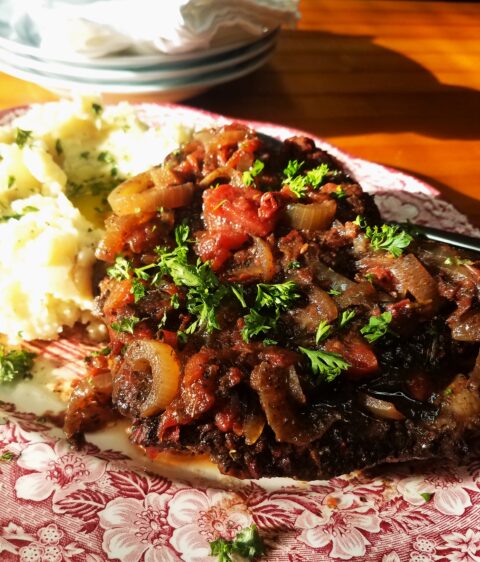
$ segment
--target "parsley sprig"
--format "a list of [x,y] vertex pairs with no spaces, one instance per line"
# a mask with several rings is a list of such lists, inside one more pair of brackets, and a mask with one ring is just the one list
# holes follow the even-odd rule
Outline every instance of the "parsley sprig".
[[25,350],[11,349],[13,350],[8,351],[2,346],[0,346],[0,383],[11,383],[20,378],[27,378],[31,376],[31,372],[36,354]]
[[264,168],[264,163],[257,159],[253,164],[247,171],[243,172],[242,179],[243,182],[247,187],[252,185],[255,181],[254,179]]
[[125,317],[121,318],[118,322],[112,322],[111,327],[113,330],[119,333],[128,333],[132,335],[134,334],[134,330],[136,326],[141,320],[141,319],[135,316],[131,316],[129,317]]
[[252,560],[265,554],[265,546],[260,536],[256,525],[252,524],[251,526],[243,529],[237,533],[235,539],[231,540],[220,538],[210,542],[210,556],[217,556],[218,562],[232,562],[232,554],[236,554],[248,560]]
[[392,320],[392,314],[389,310],[377,316],[371,316],[367,325],[366,325],[360,329],[360,332],[365,338],[369,343],[373,343],[382,337],[387,333],[390,324]]
[[389,251],[394,257],[398,258],[409,245],[413,241],[413,237],[408,233],[397,225],[382,224],[380,228],[376,225],[372,227],[367,224],[364,218],[358,215],[354,223],[365,230],[365,236],[369,239],[371,247],[376,251],[383,250]]
[[284,177],[283,184],[288,186],[291,192],[298,198],[302,198],[307,194],[309,186],[314,189],[318,189],[324,182],[327,175],[335,172],[330,170],[327,164],[323,163],[316,167],[306,172],[305,175],[300,175],[300,172],[305,163],[294,160],[290,160],[283,171]]
[[289,309],[295,300],[300,297],[295,283],[291,281],[275,284],[268,284],[262,283],[257,285],[257,292],[254,306],[250,309],[249,313],[244,317],[245,325],[242,331],[242,336],[245,342],[249,342],[253,337],[270,332],[274,331],[281,313]]
[[318,350],[307,349],[307,348],[302,347],[297,348],[310,360],[312,371],[319,376],[326,382],[331,382],[337,378],[341,373],[349,368],[350,364],[340,355],[335,353]]

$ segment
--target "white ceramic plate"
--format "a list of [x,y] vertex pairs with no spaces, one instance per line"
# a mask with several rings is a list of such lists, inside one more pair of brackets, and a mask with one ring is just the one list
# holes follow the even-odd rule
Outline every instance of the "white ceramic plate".
[[197,58],[191,63],[161,65],[128,69],[123,68],[105,69],[59,63],[18,54],[0,47],[0,60],[6,64],[28,71],[32,71],[46,75],[54,75],[58,77],[76,80],[80,79],[98,83],[111,82],[143,83],[148,81],[167,80],[181,78],[192,80],[200,75],[221,70],[251,59],[273,48],[276,41],[276,34],[273,34],[254,44],[213,57],[203,59]]
[[[95,59],[58,52],[46,52],[39,47],[39,40],[31,28],[30,22],[27,17],[21,18],[16,22],[14,29],[9,23],[7,14],[0,13],[0,48],[23,55],[90,67],[107,68],[129,68],[149,66],[160,64],[170,64],[197,60],[222,54],[259,42],[264,38],[277,32],[279,28],[273,29],[265,29],[263,36],[259,38],[251,38],[247,40],[219,46],[214,46],[208,49],[194,51],[189,53],[173,54],[158,53],[152,54],[135,54],[121,53],[117,55]],[[2,5],[0,0],[0,10]]]

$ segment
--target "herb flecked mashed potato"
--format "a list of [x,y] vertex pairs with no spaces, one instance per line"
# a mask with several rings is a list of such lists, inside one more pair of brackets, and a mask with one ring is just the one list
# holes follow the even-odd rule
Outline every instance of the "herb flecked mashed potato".
[[103,219],[108,209],[106,198],[109,192],[123,180],[161,162],[166,154],[189,138],[191,131],[182,125],[148,126],[136,114],[133,108],[126,103],[104,108],[98,99],[84,98],[76,101],[67,101],[35,106],[0,129],[0,334],[4,334],[10,343],[26,340],[56,338],[65,326],[71,327],[77,322],[89,324],[92,335],[98,332],[98,324],[93,320],[92,268],[95,261],[95,248],[102,234]]

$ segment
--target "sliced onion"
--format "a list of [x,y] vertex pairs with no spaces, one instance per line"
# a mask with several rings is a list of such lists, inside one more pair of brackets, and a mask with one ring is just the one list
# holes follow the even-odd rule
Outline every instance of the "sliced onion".
[[197,140],[203,143],[207,151],[212,149],[216,150],[226,146],[231,146],[240,143],[251,134],[251,130],[243,125],[234,122],[233,124],[222,127],[219,129],[204,129],[194,134],[194,140]]
[[266,241],[259,237],[254,237],[254,244],[252,248],[252,258],[246,266],[232,269],[226,273],[230,282],[246,282],[257,279],[268,282],[272,280],[276,272],[275,261],[270,246]]
[[397,283],[397,289],[403,297],[409,292],[419,304],[424,305],[425,309],[430,313],[434,313],[438,308],[440,302],[437,284],[434,279],[417,258],[412,254],[408,254],[397,259],[393,260],[390,268],[396,279]]
[[452,338],[458,341],[473,342],[480,342],[480,311],[470,311],[466,313],[457,321],[451,327]]
[[251,445],[255,444],[261,435],[265,426],[266,422],[265,416],[263,414],[254,412],[247,412],[245,420],[243,424],[243,433],[245,437],[245,442],[247,445]]
[[175,352],[173,348],[167,344],[153,340],[137,340],[130,345],[125,354],[125,360],[130,367],[135,371],[146,371],[150,369],[152,378],[150,391],[146,399],[140,407],[140,413],[141,417],[148,417],[156,414],[164,410],[176,395],[178,390],[180,370],[178,360]]
[[291,227],[300,230],[326,230],[331,224],[335,215],[336,209],[336,202],[333,200],[327,200],[320,203],[303,204],[297,203],[287,205],[285,212],[286,216]]
[[347,288],[339,295],[335,297],[335,301],[341,309],[346,309],[352,306],[371,306],[378,300],[378,296],[377,292],[370,282],[361,282],[359,283],[355,283]]
[[358,284],[330,268],[319,260],[311,264],[313,266],[316,279],[320,282],[325,284],[337,290],[344,291],[350,287],[354,288]]
[[242,174],[237,170],[233,168],[224,166],[217,168],[211,172],[200,181],[199,185],[203,187],[207,187],[219,179],[226,179],[227,181],[223,183],[228,183],[237,187],[243,187]]
[[294,320],[296,324],[308,333],[314,333],[317,329],[320,322],[324,321],[331,322],[337,318],[338,314],[338,309],[333,299],[324,291],[315,285],[307,286],[309,303],[305,307],[293,309],[289,313]]
[[[171,172],[163,168],[156,168],[144,172],[122,183],[113,190],[108,197],[108,201],[114,213],[119,216],[128,215],[134,213],[141,213],[156,212],[161,206],[169,209],[185,206],[191,201],[193,195],[194,187],[190,182],[178,185],[173,184],[176,180]],[[168,179],[171,183],[167,183]]]
[[383,419],[395,420],[399,421],[405,419],[405,416],[400,412],[397,409],[393,403],[375,398],[367,394],[360,394],[360,400],[363,406],[369,410],[375,417]]

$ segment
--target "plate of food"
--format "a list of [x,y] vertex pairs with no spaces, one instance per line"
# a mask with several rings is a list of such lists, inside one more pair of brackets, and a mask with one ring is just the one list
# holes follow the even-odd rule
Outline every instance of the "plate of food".
[[99,99],[86,98],[10,110],[3,115],[0,130],[0,334],[0,446],[1,494],[8,511],[0,521],[0,551],[3,561],[201,561],[262,560],[298,562],[317,560],[427,561],[431,560],[474,561],[480,554],[478,515],[480,466],[476,443],[480,427],[480,360],[479,262],[474,254],[424,239],[408,222],[479,237],[479,232],[433,188],[406,174],[350,156],[310,134],[267,123],[242,122],[185,107],[169,105],[103,106]]

